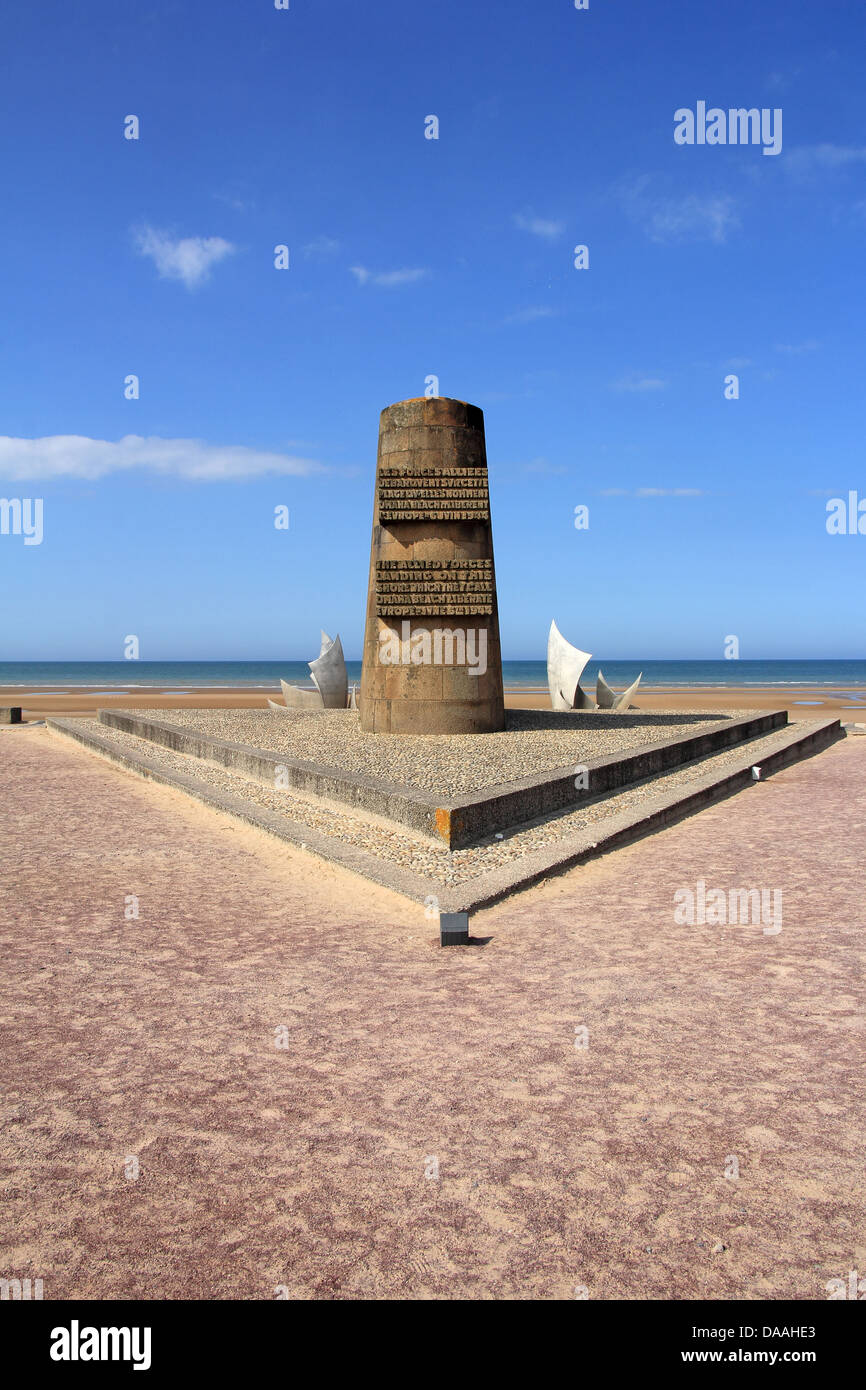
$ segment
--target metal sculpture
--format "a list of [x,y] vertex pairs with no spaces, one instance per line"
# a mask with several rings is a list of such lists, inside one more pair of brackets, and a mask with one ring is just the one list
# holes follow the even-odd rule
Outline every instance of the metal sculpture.
[[311,690],[280,682],[285,703],[281,705],[269,699],[268,704],[271,709],[281,712],[302,709],[345,709],[350,707],[346,666],[339,634],[332,640],[323,629],[321,635],[321,648],[318,658],[308,663],[315,689]]
[[568,710],[584,707],[588,701],[580,686],[580,678],[591,655],[569,644],[556,627],[556,622],[552,621],[549,634],[547,661],[547,672],[552,709],[557,710]]
[[580,679],[591,655],[575,647],[566,640],[552,620],[548,640],[547,671],[552,710],[567,711],[581,709],[605,709],[614,712],[623,712],[628,710],[642,678],[642,672],[628,689],[619,695],[609,686],[599,669],[596,686],[596,700],[595,705],[580,685]]

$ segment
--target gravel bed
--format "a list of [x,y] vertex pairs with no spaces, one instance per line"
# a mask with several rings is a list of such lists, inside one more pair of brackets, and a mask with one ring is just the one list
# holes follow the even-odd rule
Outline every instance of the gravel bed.
[[341,809],[323,805],[289,791],[278,790],[187,755],[174,753],[148,741],[89,720],[75,721],[127,755],[150,757],[164,769],[190,774],[214,790],[230,793],[328,835],[365,850],[386,861],[449,886],[459,885],[592,825],[602,830],[605,818],[640,809],[643,803],[669,791],[684,791],[711,770],[723,773],[741,766],[749,758],[761,759],[786,740],[791,728],[784,728],[757,740],[698,761],[575,810],[505,834],[501,840],[494,838],[470,848],[453,851],[380,821],[373,822]]
[[357,711],[292,712],[284,714],[272,711],[169,709],[158,712],[157,722],[173,724],[208,735],[347,772],[361,773],[409,788],[432,791],[445,799],[521,778],[587,762],[592,759],[685,736],[738,715],[664,713],[600,714],[554,714],[549,711],[507,711],[507,731],[495,734],[414,736],[362,733]]

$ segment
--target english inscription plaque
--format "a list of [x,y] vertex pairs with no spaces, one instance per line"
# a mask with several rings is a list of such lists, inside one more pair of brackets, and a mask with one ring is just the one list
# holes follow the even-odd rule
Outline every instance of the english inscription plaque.
[[376,564],[376,587],[377,611],[382,616],[452,616],[479,614],[490,615],[493,610],[493,560],[428,561],[424,560],[383,560]]

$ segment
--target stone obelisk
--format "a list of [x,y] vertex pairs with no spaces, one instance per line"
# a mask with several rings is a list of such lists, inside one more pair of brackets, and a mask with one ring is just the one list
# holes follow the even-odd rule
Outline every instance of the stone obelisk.
[[503,686],[483,416],[481,409],[458,400],[424,397],[393,404],[381,413],[360,705],[360,724],[365,731],[404,734],[478,733],[502,730],[504,723]]

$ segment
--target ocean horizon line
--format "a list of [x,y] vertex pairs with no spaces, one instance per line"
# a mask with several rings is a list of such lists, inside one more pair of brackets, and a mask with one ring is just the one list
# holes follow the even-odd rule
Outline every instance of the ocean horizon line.
[[[0,660],[0,669],[17,666],[168,666],[273,665],[285,662],[292,664],[308,664],[308,659],[286,657],[272,658],[255,658],[90,658],[9,658]],[[749,657],[733,658],[699,657],[593,656],[590,661],[689,664],[716,664],[734,667],[746,665],[795,663],[802,664],[849,663],[866,665],[866,657]],[[503,664],[534,664],[545,661],[544,656],[515,658],[502,657]],[[362,659],[346,657],[347,665],[360,664]]]
[[[96,693],[161,688],[168,693],[192,689],[215,691],[230,688],[264,692],[278,689],[280,680],[312,688],[308,661],[285,658],[253,660],[218,660],[6,661],[0,662],[0,685],[10,690],[90,689]],[[585,690],[592,691],[600,668],[615,686],[630,684],[642,671],[642,689],[727,689],[771,687],[786,689],[801,687],[845,690],[866,688],[866,658],[741,658],[737,660],[690,658],[591,658],[582,677]],[[546,660],[507,658],[501,663],[505,690],[534,692],[547,690]],[[359,684],[362,668],[360,659],[346,661],[349,683]]]

